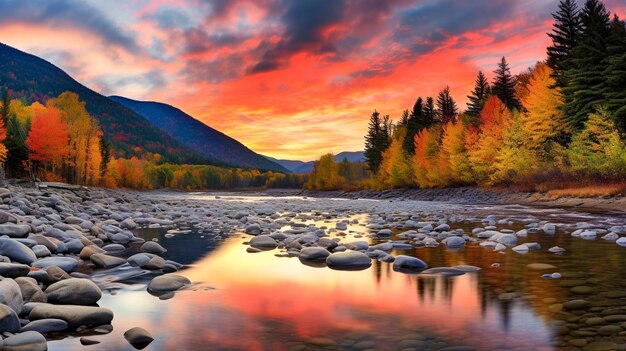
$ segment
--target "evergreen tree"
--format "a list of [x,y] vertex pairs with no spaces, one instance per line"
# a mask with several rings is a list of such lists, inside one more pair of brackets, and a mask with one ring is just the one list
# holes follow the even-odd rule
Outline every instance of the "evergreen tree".
[[402,114],[402,116],[399,122],[398,121],[399,125],[405,126],[405,128],[408,124],[409,118],[409,112],[408,110],[404,110]]
[[24,163],[29,158],[29,151],[26,142],[30,128],[30,120],[25,121],[25,123],[20,122],[15,114],[10,114],[8,118],[8,122],[6,126],[7,132],[7,137],[5,141],[5,144],[8,151],[7,162],[7,172],[10,177],[21,177],[25,175]]
[[414,144],[413,140],[415,135],[422,129],[428,127],[428,122],[425,118],[423,100],[420,96],[416,101],[409,115],[408,119],[408,123],[406,125],[406,134],[403,140],[403,149],[406,154],[410,155],[414,155]]
[[101,160],[100,170],[100,174],[102,178],[106,175],[108,167],[108,163],[110,162],[111,156],[111,150],[110,145],[106,138],[103,135],[100,141],[100,150],[102,161]]
[[508,64],[504,56],[498,64],[498,69],[494,70],[495,75],[492,87],[492,93],[498,97],[509,109],[519,109],[520,104],[515,95],[515,90],[516,80],[512,75]]
[[10,97],[7,89],[3,87],[2,92],[2,98],[1,96],[2,102],[1,100],[2,105],[0,108],[0,114],[2,119],[4,123],[6,126],[9,118],[10,110]]
[[566,86],[566,82],[564,72],[571,67],[571,55],[581,31],[581,24],[577,6],[575,0],[561,0],[557,12],[552,14],[554,21],[552,32],[547,34],[552,40],[552,45],[547,48],[547,64],[552,69],[553,77],[556,81],[556,86],[562,88]]
[[447,86],[438,94],[437,103],[437,113],[439,121],[443,125],[447,124],[450,121],[454,121],[455,117],[458,112],[456,104],[454,100],[451,96],[449,86]]
[[487,98],[491,91],[489,84],[486,77],[481,70],[479,72],[475,82],[475,86],[471,94],[472,95],[467,96],[469,100],[467,104],[467,109],[466,114],[477,118]]
[[587,0],[580,14],[580,18],[582,26],[582,31],[576,45],[572,51],[572,67],[565,71],[565,78],[568,84],[563,89],[565,101],[563,110],[573,131],[580,130],[588,116],[595,111],[596,107],[604,102],[603,93],[606,89],[604,73],[604,69],[608,55],[607,42],[611,36],[610,17],[603,3],[598,0]]
[[607,110],[611,113],[618,128],[623,138],[626,137],[626,88],[626,56],[626,27],[624,21],[620,21],[616,14],[611,24],[611,37],[609,38],[608,53],[604,74],[606,81],[604,95]]
[[430,125],[434,124],[436,117],[436,111],[434,101],[432,97],[427,97],[426,102],[426,106],[425,104],[424,110],[425,122],[426,120],[430,127]]
[[366,162],[371,172],[377,173],[382,161],[382,154],[388,146],[390,141],[389,134],[391,129],[389,115],[381,118],[379,112],[374,111],[370,118],[367,134],[365,138],[365,153],[364,151]]

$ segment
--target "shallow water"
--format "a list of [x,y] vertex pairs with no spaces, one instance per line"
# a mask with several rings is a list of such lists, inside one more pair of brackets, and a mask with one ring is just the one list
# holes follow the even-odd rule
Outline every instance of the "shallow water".
[[[599,238],[591,241],[572,237],[561,230],[554,236],[536,232],[518,242],[539,242],[543,248],[524,254],[495,252],[473,243],[460,250],[447,250],[444,246],[392,251],[393,255],[403,254],[419,257],[433,267],[453,266],[463,264],[479,266],[483,270],[454,277],[394,272],[391,264],[374,261],[371,268],[360,271],[340,271],[304,265],[296,258],[276,257],[280,249],[251,254],[246,252],[248,235],[237,233],[224,240],[212,238],[196,232],[165,238],[166,229],[144,229],[137,233],[147,239],[157,238],[169,251],[163,256],[192,266],[181,273],[197,284],[193,291],[179,291],[174,298],[164,301],[148,294],[143,283],[137,283],[112,293],[105,293],[100,305],[114,310],[113,332],[105,335],[91,335],[102,344],[82,347],[77,336],[49,343],[50,350],[134,350],[123,338],[123,331],[138,325],[150,331],[156,340],[144,350],[363,350],[441,349],[452,346],[468,346],[480,350],[538,350],[579,349],[569,343],[576,325],[587,315],[611,309],[626,314],[626,294],[619,296],[626,286],[626,249]],[[579,222],[608,226],[625,223],[622,213],[589,213],[515,206],[470,206],[402,201],[397,204],[403,210],[427,208],[432,219],[447,216],[452,229],[462,228],[469,234],[488,213],[511,219],[513,223],[498,225],[499,229],[519,230],[532,220],[543,220],[573,226]],[[253,208],[255,204],[279,203],[287,209],[291,202],[305,203],[315,209],[315,199],[224,196],[193,194],[190,199],[240,204]],[[367,235],[368,211],[339,215],[339,219],[358,219],[360,224],[350,225],[343,242],[362,240],[374,243],[378,240]],[[564,302],[583,298],[593,302],[593,306],[584,311],[563,313],[558,306]],[[563,279],[543,279],[541,274],[553,272],[527,269],[530,263],[554,264]],[[364,209],[370,206],[348,200],[336,200],[339,207]],[[593,340],[622,344],[626,336],[615,335],[605,337],[595,336]],[[337,218],[307,223],[333,228]],[[570,290],[575,286],[591,287],[587,295],[576,294]],[[564,254],[551,254],[546,249],[557,245],[567,250]],[[569,323],[568,333],[561,335],[565,323]]]

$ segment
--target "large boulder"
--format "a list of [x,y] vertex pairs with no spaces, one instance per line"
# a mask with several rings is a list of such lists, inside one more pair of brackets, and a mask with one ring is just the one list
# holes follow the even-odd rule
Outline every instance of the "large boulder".
[[371,267],[371,258],[362,252],[354,251],[351,252],[344,252],[334,253],[330,255],[326,259],[326,263],[329,268],[339,270],[362,270]]
[[8,278],[14,278],[22,276],[26,276],[30,272],[30,268],[28,265],[13,263],[0,262],[0,276]]
[[5,237],[0,237],[0,255],[7,256],[13,261],[26,264],[30,264],[37,259],[37,258],[33,251],[25,245],[15,240]]
[[107,308],[87,306],[65,305],[60,305],[42,304],[34,307],[29,315],[29,320],[34,321],[34,320],[47,319],[51,318],[64,320],[68,323],[69,327],[74,328],[82,325],[89,326],[94,326],[106,324],[110,324],[113,318],[113,312]]
[[24,303],[33,302],[47,302],[46,296],[42,290],[39,286],[34,278],[28,277],[19,277],[14,279],[18,285],[21,291]]
[[298,256],[300,260],[309,261],[325,261],[327,257],[331,254],[329,251],[324,248],[320,247],[304,247],[300,252]]
[[71,278],[60,281],[49,286],[45,291],[48,302],[62,304],[87,305],[92,305],[98,302],[102,295],[100,288],[90,280],[86,279]]

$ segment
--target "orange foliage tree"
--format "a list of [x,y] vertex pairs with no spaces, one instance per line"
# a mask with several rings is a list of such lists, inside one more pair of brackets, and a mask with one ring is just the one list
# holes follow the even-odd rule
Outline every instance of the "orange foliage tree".
[[382,154],[383,159],[379,171],[379,175],[380,185],[386,188],[392,187],[390,188],[406,187],[413,184],[413,175],[412,166],[409,160],[410,160],[403,147],[407,129],[399,125],[394,132],[392,137],[392,141],[390,145]]
[[[49,172],[54,173],[59,170],[63,163],[63,158],[68,154],[68,145],[69,133],[67,125],[62,119],[61,113],[58,109],[51,107],[46,108],[42,106],[34,109],[33,114],[33,119],[31,123],[31,128],[26,143],[30,152],[29,159],[43,168],[44,172]],[[32,170],[37,171],[37,167]]]

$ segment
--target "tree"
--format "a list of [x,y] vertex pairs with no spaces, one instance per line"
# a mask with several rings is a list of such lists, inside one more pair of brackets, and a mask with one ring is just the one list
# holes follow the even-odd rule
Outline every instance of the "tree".
[[26,141],[26,145],[30,151],[29,159],[33,162],[41,166],[46,172],[48,171],[53,173],[61,167],[63,163],[63,158],[68,155],[68,140],[70,136],[67,124],[63,121],[61,112],[53,106],[42,110],[38,108],[34,114],[30,132]]
[[315,163],[314,169],[310,176],[306,187],[311,190],[337,190],[341,188],[344,183],[344,179],[339,175],[339,166],[335,160],[333,154],[326,154],[321,156],[320,160]]
[[414,139],[415,145],[415,154],[412,159],[413,163],[414,178],[417,185],[421,188],[428,188],[442,185],[438,166],[441,164],[438,162],[439,144],[437,136],[441,132],[438,130],[434,130],[424,129],[417,134]]
[[403,148],[405,152],[409,155],[414,155],[414,144],[413,140],[415,135],[421,130],[425,128],[429,128],[432,124],[433,120],[428,117],[425,112],[425,108],[423,100],[420,96],[416,101],[409,115],[407,124],[406,125],[406,136],[404,139]]
[[597,106],[604,103],[603,93],[606,89],[604,72],[605,64],[608,55],[607,42],[611,35],[609,14],[604,5],[598,0],[587,0],[580,14],[580,18],[582,26],[582,31],[572,52],[571,59],[572,67],[565,71],[564,78],[568,84],[562,89],[565,100],[563,110],[573,131],[579,131],[583,126],[585,121],[589,115],[595,112]]
[[391,188],[406,187],[411,185],[413,176],[408,154],[403,150],[404,140],[407,134],[406,128],[402,127],[397,127],[392,136],[392,141],[390,145],[383,153],[383,160],[379,172],[380,183],[386,188]]
[[576,44],[581,31],[581,25],[578,8],[575,0],[561,0],[558,7],[558,11],[552,14],[554,21],[552,32],[547,34],[552,40],[552,45],[547,48],[547,65],[552,69],[552,76],[555,80],[555,87],[564,88],[567,84],[564,72],[572,67],[571,59],[572,51]]
[[436,112],[435,105],[434,101],[432,97],[427,97],[425,106],[424,107],[424,112],[425,120],[429,122],[429,125],[431,125],[435,122],[436,118]]
[[600,106],[595,112],[591,114],[585,123],[584,128],[579,134],[575,135],[568,150],[568,154],[572,170],[578,176],[593,177],[598,175],[607,178],[623,177],[626,172],[626,146],[621,140],[611,116],[609,112],[604,106]]
[[519,109],[519,102],[515,95],[515,90],[516,80],[512,75],[508,64],[505,58],[503,56],[498,64],[498,69],[494,70],[495,75],[492,86],[492,93],[498,97],[509,109]]
[[364,156],[371,172],[377,173],[382,160],[382,152],[387,148],[383,141],[385,132],[382,120],[378,111],[374,111],[370,118],[367,134],[365,138],[365,147]]
[[468,100],[466,114],[473,117],[478,117],[483,106],[488,96],[492,92],[486,77],[480,70],[476,79],[474,88],[471,93],[472,94],[467,96]]
[[472,132],[466,136],[466,144],[476,181],[482,183],[489,181],[491,174],[494,172],[493,165],[496,161],[498,154],[506,132],[512,122],[512,116],[511,112],[501,100],[495,95],[491,95],[487,100],[479,117],[479,131],[475,139]]
[[437,103],[437,114],[439,118],[439,122],[443,125],[447,124],[449,121],[453,121],[456,116],[458,112],[456,104],[454,100],[450,94],[450,89],[448,85],[438,94]]
[[0,108],[0,114],[2,119],[6,126],[10,113],[10,98],[8,90],[5,88],[3,88],[2,91],[1,101],[2,105]]
[[444,160],[442,163],[446,168],[444,173],[446,180],[446,185],[459,185],[472,183],[473,179],[473,175],[465,143],[466,126],[462,123],[456,123],[448,122],[443,128],[443,135],[441,143],[440,158]]
[[549,149],[546,145],[550,142],[565,143],[565,138],[568,133],[567,123],[560,108],[563,102],[560,90],[556,85],[556,81],[553,77],[552,71],[546,63],[540,63],[532,70],[532,74],[527,85],[527,92],[521,101],[525,111],[521,116],[522,124],[522,129],[526,138],[526,145],[531,149],[539,152],[545,157],[548,153]]
[[611,37],[607,47],[608,55],[606,61],[606,68],[604,72],[605,82],[604,99],[606,103],[606,107],[613,117],[622,137],[626,139],[626,89],[623,88],[626,86],[626,27],[624,21],[620,21],[616,14],[611,23]]
[[100,168],[100,176],[103,177],[106,175],[108,167],[108,163],[110,162],[111,158],[111,152],[110,145],[107,139],[103,136],[100,140],[100,149],[102,161]]

